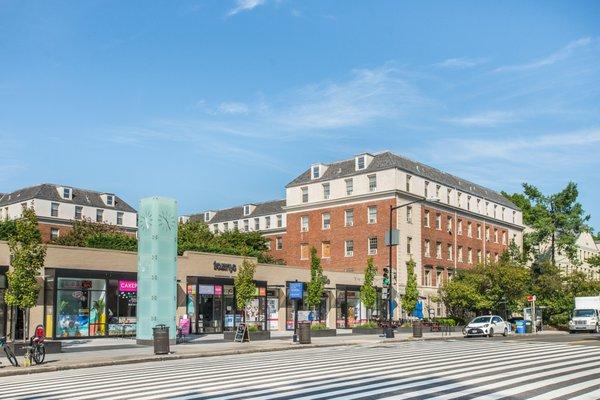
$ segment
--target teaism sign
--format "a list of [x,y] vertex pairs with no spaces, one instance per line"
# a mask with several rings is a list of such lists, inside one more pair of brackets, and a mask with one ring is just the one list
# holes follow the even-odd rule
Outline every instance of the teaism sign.
[[213,262],[213,267],[215,271],[225,271],[231,273],[236,272],[237,268],[236,264],[225,263],[221,263],[216,261]]

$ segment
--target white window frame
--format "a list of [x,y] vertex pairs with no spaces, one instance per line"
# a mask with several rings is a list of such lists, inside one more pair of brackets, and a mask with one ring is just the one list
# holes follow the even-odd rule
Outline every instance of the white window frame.
[[301,187],[301,195],[302,203],[308,203],[309,201],[308,187]]
[[324,183],[322,184],[323,192],[323,198],[326,200],[330,199],[331,196],[330,183]]
[[300,217],[300,227],[301,232],[308,232],[309,230],[309,217],[306,215]]
[[[376,255],[378,250],[378,239],[375,235],[375,237],[369,237],[367,243],[368,256],[369,255]],[[372,243],[375,243],[375,248],[372,248]]]
[[328,212],[324,213],[322,213],[322,230],[327,230],[331,228],[331,214]]
[[349,227],[354,226],[354,209],[348,209],[344,211],[344,223],[346,227]]
[[[367,209],[367,218],[368,224],[376,224],[377,222],[378,215],[377,206],[369,206]],[[374,210],[374,217],[372,220],[371,211]]]
[[346,195],[348,196],[352,195],[354,191],[353,182],[353,178],[347,178],[349,179],[345,179],[345,185]]
[[353,257],[354,255],[354,241],[352,240],[346,240],[344,245],[345,253],[345,257]]
[[368,179],[369,189],[370,192],[373,192],[377,190],[377,179],[376,174],[370,174],[372,175],[368,175]]

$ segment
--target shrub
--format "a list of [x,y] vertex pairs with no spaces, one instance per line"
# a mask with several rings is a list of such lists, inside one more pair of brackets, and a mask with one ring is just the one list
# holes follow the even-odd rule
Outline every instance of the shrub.
[[248,331],[251,332],[258,332],[259,330],[259,328],[255,325],[249,325],[248,327]]
[[318,322],[311,324],[311,330],[325,330],[329,329],[325,323]]
[[364,329],[376,329],[378,328],[378,324],[376,322],[371,321],[355,326],[355,328]]

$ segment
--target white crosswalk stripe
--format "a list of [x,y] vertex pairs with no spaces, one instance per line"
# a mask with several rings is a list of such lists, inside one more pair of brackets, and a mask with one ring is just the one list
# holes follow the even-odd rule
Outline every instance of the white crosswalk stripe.
[[178,399],[182,400],[203,399],[223,400],[236,399],[392,399],[502,399],[599,399],[600,371],[600,346],[575,346],[553,343],[505,341],[432,341],[403,343],[381,346],[360,346],[320,349],[313,349],[144,363],[55,372],[25,376],[3,377],[1,399]]

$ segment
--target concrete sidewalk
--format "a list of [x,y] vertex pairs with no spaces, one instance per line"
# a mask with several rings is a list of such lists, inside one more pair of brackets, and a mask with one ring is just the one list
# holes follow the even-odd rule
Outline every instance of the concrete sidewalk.
[[[413,339],[410,333],[396,333],[395,339],[386,339],[377,335],[359,335],[343,334],[333,337],[312,338],[311,344],[302,345],[293,343],[290,334],[275,335],[271,340],[242,343],[227,342],[222,339],[222,335],[214,335],[198,338],[186,343],[171,346],[171,353],[167,355],[154,355],[152,346],[137,346],[134,339],[94,339],[66,341],[63,345],[63,352],[58,354],[47,354],[45,363],[39,366],[21,367],[11,367],[6,359],[1,356],[0,376],[16,375],[111,365],[203,357],[301,349],[325,347],[360,345],[372,345],[413,340],[429,340],[455,338],[463,337],[461,333],[442,334],[436,333],[423,333],[423,339]],[[18,356],[19,363],[23,363],[23,358]]]

